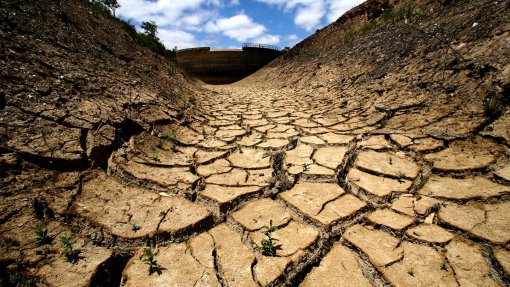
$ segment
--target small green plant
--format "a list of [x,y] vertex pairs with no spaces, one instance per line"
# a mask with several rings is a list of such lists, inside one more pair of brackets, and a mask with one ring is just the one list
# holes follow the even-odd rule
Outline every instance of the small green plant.
[[363,35],[369,32],[375,28],[377,24],[376,21],[371,21],[369,22],[363,26],[362,26],[358,32],[359,34]]
[[135,138],[135,141],[136,145],[143,145],[145,141],[145,139],[141,138],[137,138],[139,137]]
[[401,171],[399,171],[397,175],[398,179],[396,180],[400,183],[404,183],[405,181],[405,173]]
[[421,11],[413,5],[411,1],[409,2],[389,10],[384,11],[380,16],[366,23],[361,27],[348,30],[341,36],[340,41],[342,44],[346,44],[352,41],[359,36],[364,35],[373,30],[379,25],[387,22],[394,23],[399,22],[403,20],[410,19],[414,17],[420,17]]
[[15,266],[15,268],[19,270],[23,270],[24,268],[24,263],[22,259],[21,254],[19,254],[14,260],[11,264]]
[[165,139],[161,137],[160,137],[158,141],[157,148],[162,149],[164,145]]
[[415,270],[412,268],[407,272],[410,276],[415,277]]
[[417,11],[416,7],[411,3],[413,2],[409,2],[393,9],[384,11],[378,18],[378,21],[383,22],[398,22],[412,17]]
[[449,268],[449,264],[447,260],[443,260],[442,265],[441,263],[441,268],[442,270],[446,270],[446,272]]
[[273,242],[277,240],[272,237],[272,233],[279,229],[278,228],[278,227],[272,225],[272,220],[270,220],[270,222],[269,226],[265,226],[263,227],[264,231],[262,232],[266,237],[267,238],[261,240],[262,250],[262,254],[268,256],[276,256],[276,253],[279,248],[280,250],[280,245],[275,245],[275,242]]
[[47,244],[51,244],[52,240],[52,239],[48,234],[48,230],[42,225],[38,225],[32,229],[34,230],[34,231],[36,235],[35,241],[38,246],[44,245]]
[[340,41],[342,44],[346,44],[350,42],[356,37],[357,33],[355,31],[351,30],[350,30],[345,33],[344,34],[340,39]]
[[132,223],[131,228],[132,231],[136,233],[136,232],[142,228],[142,227],[136,224],[137,223]]
[[64,235],[60,237],[61,242],[61,246],[64,250],[63,249],[63,253],[65,256],[67,261],[74,264],[78,261],[80,253],[81,253],[81,249],[78,248],[76,249],[73,248],[75,241],[70,235]]
[[171,135],[170,137],[169,135],[169,140],[170,140],[172,144],[171,149],[173,153],[177,152],[177,142],[178,142],[177,138],[173,135]]
[[160,162],[160,160],[157,154],[153,154],[153,157],[152,155],[151,159],[156,162]]
[[311,163],[304,163],[302,164],[303,168],[303,171],[307,171],[309,170],[311,165],[313,164]]
[[191,97],[190,98],[190,103],[192,106],[196,106],[197,104],[197,98],[193,96]]
[[148,268],[148,272],[149,276],[153,274],[155,271],[159,276],[161,273],[162,269],[155,259],[159,252],[153,253],[151,249],[145,247],[144,252],[146,256],[146,258],[142,261],[149,266]]
[[178,141],[176,137],[173,135],[163,135],[159,136],[159,141],[157,147],[161,149],[163,148],[163,146],[164,142],[168,140],[170,141],[172,145],[171,148],[172,152],[177,152],[177,145]]

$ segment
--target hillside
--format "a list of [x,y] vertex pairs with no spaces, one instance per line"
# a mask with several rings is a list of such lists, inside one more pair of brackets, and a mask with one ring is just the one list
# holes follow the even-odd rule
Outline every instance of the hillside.
[[[340,98],[347,104],[355,106],[359,104],[364,109],[388,114],[381,132],[391,132],[425,134],[443,138],[467,137],[484,129],[504,112],[509,103],[510,83],[510,68],[508,43],[510,19],[508,1],[413,1],[411,5],[401,1],[368,1],[349,12],[333,23],[314,34],[255,75],[239,83],[243,86],[272,87],[282,88],[291,87],[303,94]],[[491,130],[485,131],[508,142],[510,138],[509,130]],[[508,114],[502,120],[508,121]]]
[[235,84],[214,86],[201,84],[184,75],[171,61],[138,46],[123,23],[100,16],[89,6],[78,0],[0,1],[2,47],[0,157],[0,286],[377,286],[508,286],[510,279],[510,1],[367,1],[316,33],[256,73]]
[[1,9],[2,65],[1,76],[3,84],[1,93],[2,125],[0,135],[0,144],[4,149],[17,152],[31,161],[61,169],[84,169],[94,161],[98,164],[106,164],[105,158],[95,158],[94,146],[87,146],[87,142],[107,150],[114,142],[125,140],[138,129],[151,130],[158,121],[166,122],[183,117],[184,107],[189,104],[189,97],[199,89],[193,81],[183,75],[173,64],[136,43],[133,37],[120,21],[113,21],[102,16],[84,1],[49,1],[2,1]]

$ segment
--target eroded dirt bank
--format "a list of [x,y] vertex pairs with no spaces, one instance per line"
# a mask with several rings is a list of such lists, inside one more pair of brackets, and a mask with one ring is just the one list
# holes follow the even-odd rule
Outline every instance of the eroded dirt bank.
[[[195,106],[194,113],[144,123],[146,118],[140,115],[138,134],[126,138],[99,168],[87,163],[86,168],[48,167],[26,155],[30,153],[13,144],[14,135],[2,142],[2,175],[0,233],[2,284],[65,286],[387,286],[508,286],[510,271],[510,170],[508,103],[509,63],[509,2],[457,1],[453,3],[419,2],[406,17],[382,21],[379,5],[365,4],[308,39],[271,66],[232,86],[188,86],[197,100],[184,100]],[[75,240],[72,248],[81,250],[75,263],[68,263],[60,239],[67,234]],[[44,241],[32,229],[41,223],[49,234]],[[343,41],[346,31],[362,29],[352,39]],[[6,109],[24,112],[7,97]],[[148,247],[159,265],[149,265]],[[364,23],[373,19],[381,21],[366,29]],[[32,153],[48,160],[44,153],[32,148]]]

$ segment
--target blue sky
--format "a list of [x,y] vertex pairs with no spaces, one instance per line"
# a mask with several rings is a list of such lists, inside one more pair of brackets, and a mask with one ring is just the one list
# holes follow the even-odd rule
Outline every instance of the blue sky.
[[365,1],[363,0],[117,0],[121,6],[116,12],[117,16],[130,21],[139,28],[141,21],[155,21],[158,26],[158,36],[169,50],[176,46],[180,49],[192,47],[207,46],[214,48],[240,48],[243,42],[251,42],[275,45],[282,47],[291,47],[321,28],[334,21],[345,12]]

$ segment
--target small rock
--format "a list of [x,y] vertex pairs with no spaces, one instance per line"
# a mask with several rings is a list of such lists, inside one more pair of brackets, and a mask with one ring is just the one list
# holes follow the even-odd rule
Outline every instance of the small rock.
[[433,224],[433,222],[435,217],[435,213],[431,213],[429,216],[428,215],[424,221],[424,223],[429,224]]

